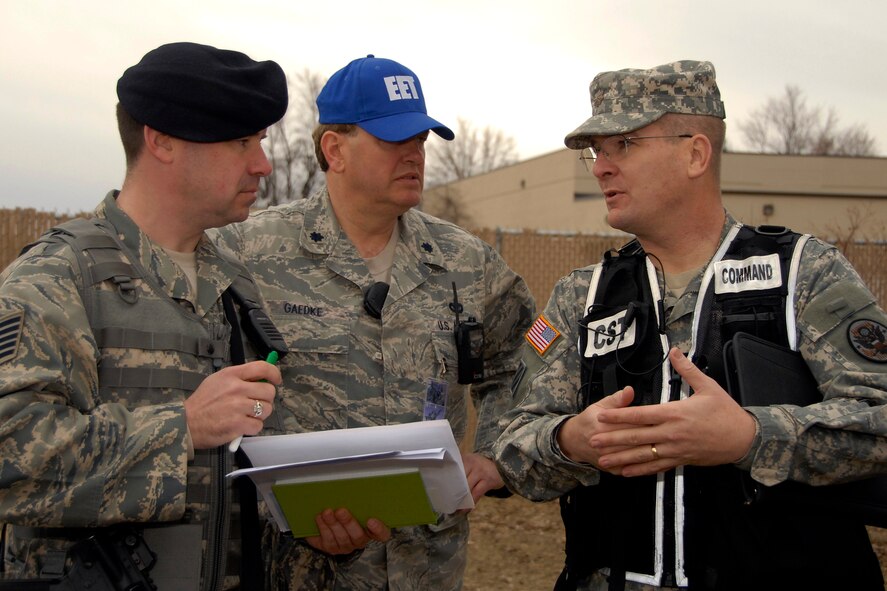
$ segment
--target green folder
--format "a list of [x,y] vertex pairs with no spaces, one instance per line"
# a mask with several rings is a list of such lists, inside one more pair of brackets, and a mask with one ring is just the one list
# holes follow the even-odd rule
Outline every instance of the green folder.
[[302,537],[319,535],[314,517],[326,509],[347,508],[365,528],[368,519],[372,517],[379,519],[390,528],[431,523],[436,522],[437,516],[433,510],[418,469],[381,472],[376,474],[333,479],[294,481],[281,481],[271,486],[277,502],[285,516],[293,536]]

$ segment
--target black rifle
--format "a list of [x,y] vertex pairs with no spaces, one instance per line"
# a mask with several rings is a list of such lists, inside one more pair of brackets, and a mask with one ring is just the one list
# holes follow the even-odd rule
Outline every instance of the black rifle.
[[57,578],[31,579],[0,579],[0,590],[31,591],[157,591],[148,573],[155,563],[156,557],[147,545],[139,532],[130,527],[99,532],[74,544],[67,553],[72,566],[64,576]]

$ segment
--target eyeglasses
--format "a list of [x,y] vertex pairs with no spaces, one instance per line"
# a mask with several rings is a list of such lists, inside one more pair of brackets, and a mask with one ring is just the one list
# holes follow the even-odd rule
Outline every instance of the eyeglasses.
[[617,162],[621,160],[628,154],[629,148],[636,140],[679,138],[692,138],[693,134],[678,134],[676,135],[650,136],[631,136],[617,135],[611,136],[602,141],[598,146],[591,146],[580,151],[579,158],[583,163],[589,172],[594,161],[602,155],[611,162]]

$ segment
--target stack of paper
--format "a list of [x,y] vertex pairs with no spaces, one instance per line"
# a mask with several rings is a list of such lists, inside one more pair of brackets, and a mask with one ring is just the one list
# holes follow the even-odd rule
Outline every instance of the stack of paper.
[[474,507],[465,476],[460,454],[447,420],[284,435],[245,438],[241,445],[254,467],[231,472],[228,477],[250,476],[282,531],[290,531],[297,537],[316,535],[315,516],[326,508],[346,507],[364,525],[369,517],[379,518],[390,527],[436,522],[438,512],[443,514]]

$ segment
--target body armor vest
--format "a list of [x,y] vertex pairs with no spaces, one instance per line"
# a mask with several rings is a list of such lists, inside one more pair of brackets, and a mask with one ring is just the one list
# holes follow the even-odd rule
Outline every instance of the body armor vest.
[[[231,364],[231,330],[221,306],[211,310],[208,321],[166,295],[150,274],[117,238],[115,229],[104,219],[74,219],[50,230],[38,242],[61,242],[69,244],[79,263],[80,293],[99,351],[97,404],[120,402],[130,408],[184,400],[211,373]],[[224,476],[234,469],[233,455],[224,447],[197,450],[188,468],[185,517],[180,521],[145,525],[145,538],[157,541],[153,551],[162,550],[158,565],[164,556],[176,563],[184,556],[194,557],[193,548],[176,550],[176,544],[201,544],[206,569],[199,576],[201,590],[222,589],[224,577],[240,574],[235,560],[224,560],[230,548],[229,538],[231,523],[238,520],[239,512],[233,488]],[[258,290],[240,262],[226,259],[240,271],[233,285],[242,296],[259,302]],[[76,539],[77,533],[57,530],[61,538]],[[174,569],[198,568],[192,565],[180,563]],[[51,531],[55,537],[56,530],[43,530],[32,537]]]
[[[688,586],[692,589],[737,589],[764,588],[781,580],[792,587],[799,572],[816,575],[809,562],[825,552],[816,543],[827,538],[852,547],[847,556],[871,554],[864,528],[860,524],[830,521],[799,513],[783,514],[750,502],[746,491],[751,476],[730,465],[711,467],[687,466],[656,475],[624,479],[601,471],[599,485],[578,487],[559,500],[566,533],[566,564],[556,589],[572,589],[581,579],[600,569],[609,577],[610,589],[622,589],[626,579],[655,586]],[[690,394],[668,362],[663,298],[654,266],[635,240],[601,262],[591,278],[579,340],[582,408],[630,384],[635,388],[635,405],[656,404],[680,399]],[[691,360],[726,389],[721,347],[737,332],[745,332],[797,350],[793,296],[800,255],[807,237],[776,227],[733,226],[704,273],[695,308]],[[830,561],[847,569],[841,558]]]

